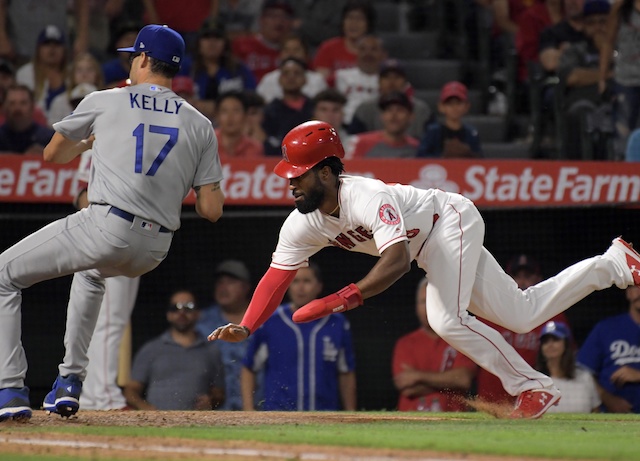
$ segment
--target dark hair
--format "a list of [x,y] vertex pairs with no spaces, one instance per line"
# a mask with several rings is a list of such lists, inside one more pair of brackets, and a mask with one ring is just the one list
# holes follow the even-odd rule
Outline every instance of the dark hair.
[[293,57],[288,57],[281,61],[279,68],[282,69],[287,63],[292,62],[296,64],[301,67],[304,71],[306,71],[308,67],[306,63],[303,61],[297,58]]
[[239,91],[228,91],[220,94],[216,99],[215,107],[218,108],[223,101],[227,99],[234,99],[238,100],[241,104],[245,112],[247,111],[248,107],[246,99],[244,93]]
[[623,0],[619,10],[620,19],[624,22],[630,24],[631,19],[631,15],[634,9],[634,0]]
[[249,91],[243,91],[244,98],[247,108],[247,109],[256,107],[263,108],[266,104],[264,98],[259,94],[253,90]]
[[345,105],[347,101],[345,96],[340,92],[332,88],[328,88],[318,93],[313,99],[314,106],[321,102],[332,102],[337,103],[343,106]]
[[[564,376],[562,377],[569,379],[574,379],[576,366],[575,360],[575,356],[572,345],[569,340],[569,338],[562,338],[565,347],[560,360],[560,367]],[[540,346],[539,344],[535,369],[547,375],[550,375],[548,366],[542,352],[542,342],[543,336],[540,340]]]
[[372,6],[370,1],[366,0],[349,0],[344,7],[342,11],[341,20],[341,30],[344,26],[344,21],[347,14],[352,11],[356,10],[360,11],[365,15],[367,23],[367,27],[366,34],[370,34],[374,32],[375,27],[376,15],[376,11]]
[[22,84],[13,84],[7,88],[5,95],[5,100],[6,102],[6,97],[10,91],[22,91],[27,93],[32,104],[35,103],[35,98],[34,93],[32,89],[26,85]]
[[335,156],[331,156],[321,161],[312,168],[317,171],[318,171],[327,166],[331,169],[332,173],[337,177],[344,172],[344,165],[341,159]]
[[310,261],[309,262],[308,270],[309,268],[313,273],[316,279],[321,283],[323,283],[322,273],[320,267],[317,263]]
[[298,41],[302,46],[308,58],[310,51],[309,46],[306,40],[300,35],[296,33],[292,33],[285,37],[286,38],[282,41],[283,45],[285,42],[292,41]]
[[167,78],[171,78],[175,77],[180,69],[180,67],[175,65],[164,62],[149,56],[151,64],[151,68],[150,69],[152,73],[160,75]]

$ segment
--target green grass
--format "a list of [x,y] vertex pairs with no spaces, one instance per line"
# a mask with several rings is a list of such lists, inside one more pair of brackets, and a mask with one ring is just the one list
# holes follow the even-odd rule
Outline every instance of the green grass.
[[[57,433],[118,436],[172,437],[211,440],[245,440],[284,444],[302,444],[433,451],[525,457],[608,460],[640,460],[640,415],[548,415],[537,421],[521,421],[499,420],[477,413],[442,414],[442,420],[422,420],[392,419],[394,415],[403,416],[408,414],[384,413],[385,421],[320,424],[297,424],[242,426],[187,427],[160,428],[156,427],[101,427],[83,426],[37,427],[11,428],[18,431],[32,433]],[[40,456],[40,460],[52,461],[59,459]],[[17,458],[21,461],[34,458]]]

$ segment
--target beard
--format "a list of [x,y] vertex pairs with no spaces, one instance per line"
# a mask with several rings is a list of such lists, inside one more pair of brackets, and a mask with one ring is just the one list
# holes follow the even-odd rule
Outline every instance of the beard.
[[319,208],[320,205],[324,199],[325,195],[324,189],[320,186],[317,186],[304,195],[303,199],[295,202],[296,207],[301,214],[307,214],[314,211]]

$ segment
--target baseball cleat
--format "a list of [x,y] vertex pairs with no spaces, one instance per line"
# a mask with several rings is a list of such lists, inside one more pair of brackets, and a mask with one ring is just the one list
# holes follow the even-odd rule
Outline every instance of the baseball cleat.
[[29,389],[27,386],[22,388],[10,388],[0,389],[0,421],[4,421],[9,419],[18,420],[30,419],[32,415],[32,411],[30,407],[29,394]]
[[561,397],[560,391],[553,386],[547,388],[524,391],[519,396],[516,402],[514,410],[510,414],[510,419],[535,419],[539,418],[551,407],[557,405]]
[[79,400],[82,387],[82,383],[76,375],[71,374],[66,377],[58,376],[55,381],[50,392],[45,397],[43,404],[43,409],[50,413],[55,413],[67,418],[77,413],[79,406]]
[[617,254],[624,256],[625,263],[631,272],[631,276],[633,277],[633,284],[636,286],[640,286],[640,253],[633,249],[633,244],[624,241],[621,237],[616,237],[611,243],[611,248],[618,250]]

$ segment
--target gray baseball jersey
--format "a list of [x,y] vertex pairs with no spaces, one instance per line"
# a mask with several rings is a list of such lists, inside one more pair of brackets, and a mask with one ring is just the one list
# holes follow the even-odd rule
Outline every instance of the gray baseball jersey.
[[210,121],[192,106],[167,88],[151,84],[139,85],[94,92],[84,98],[73,113],[53,126],[55,130],[70,139],[85,139],[93,133],[99,133],[94,142],[88,197],[91,203],[109,204],[145,219],[156,222],[172,230],[179,229],[182,201],[192,187],[222,181],[222,171],[218,155],[217,141]]

